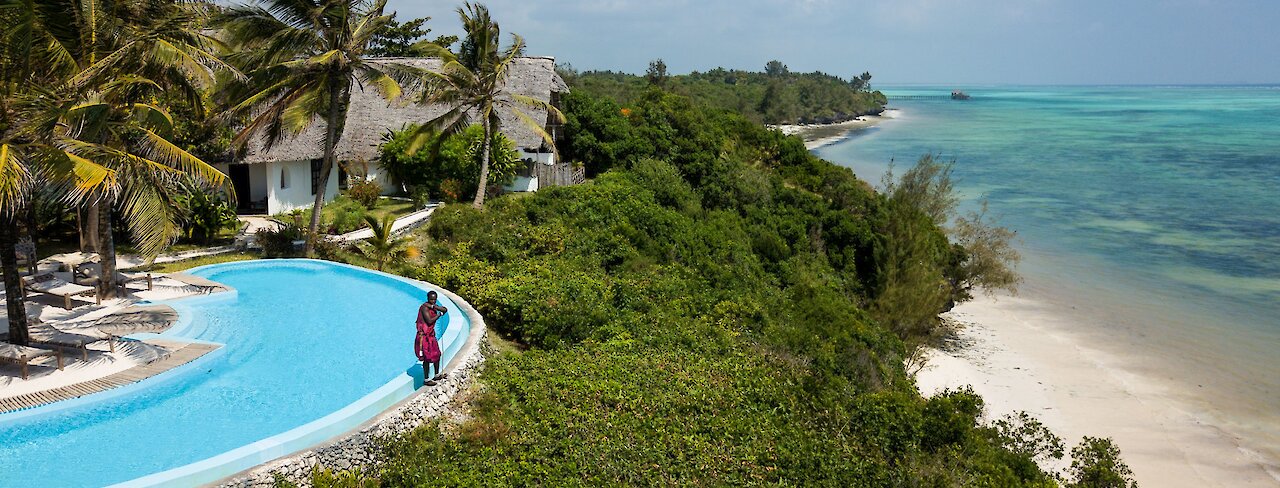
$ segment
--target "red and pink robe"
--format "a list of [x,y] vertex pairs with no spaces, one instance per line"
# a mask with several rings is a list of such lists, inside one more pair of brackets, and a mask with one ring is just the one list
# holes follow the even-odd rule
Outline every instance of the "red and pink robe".
[[420,310],[416,324],[417,334],[414,347],[415,353],[419,360],[428,363],[434,363],[439,361],[441,356],[441,351],[435,334],[434,325],[436,321],[441,314],[433,308],[429,308],[424,312],[429,315],[424,317],[424,313]]

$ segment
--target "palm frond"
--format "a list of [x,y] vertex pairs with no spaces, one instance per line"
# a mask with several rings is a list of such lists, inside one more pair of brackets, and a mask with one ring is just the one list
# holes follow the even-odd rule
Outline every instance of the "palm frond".
[[142,146],[144,150],[144,155],[150,159],[166,165],[194,178],[199,181],[215,186],[222,186],[228,183],[226,176],[215,168],[152,131],[141,129],[145,136]]
[[154,257],[161,252],[180,235],[181,229],[177,222],[176,207],[163,189],[170,185],[166,182],[154,179],[137,180],[122,196],[120,207],[121,213],[127,223],[130,234],[141,253],[148,258]]
[[0,214],[6,214],[11,215],[19,209],[24,207],[25,198],[32,183],[31,178],[31,173],[20,149],[10,144],[0,144]]
[[395,101],[400,99],[403,95],[403,91],[399,83],[385,72],[374,66],[363,64],[357,68],[357,72],[361,81],[375,87],[381,95],[381,96],[389,101]]

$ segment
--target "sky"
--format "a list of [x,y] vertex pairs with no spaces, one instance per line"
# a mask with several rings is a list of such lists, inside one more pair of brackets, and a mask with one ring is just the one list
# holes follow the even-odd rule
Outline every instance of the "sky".
[[[673,75],[722,67],[761,71],[768,60],[781,60],[793,71],[821,71],[845,77],[870,70],[874,83],[1021,84],[1193,84],[1280,83],[1280,0],[601,0],[487,0],[486,4],[505,35],[516,32],[527,40],[526,54],[552,56],[581,70],[611,70],[641,73],[652,59],[663,59]],[[399,20],[428,16],[433,33],[459,34],[458,1],[420,0],[389,0],[388,9],[397,11]]]

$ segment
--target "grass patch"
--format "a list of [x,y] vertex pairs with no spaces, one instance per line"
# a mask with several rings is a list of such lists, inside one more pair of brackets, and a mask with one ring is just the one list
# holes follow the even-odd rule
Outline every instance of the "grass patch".
[[[341,234],[367,227],[364,219],[364,215],[371,215],[380,220],[387,216],[391,216],[398,219],[417,210],[412,202],[384,197],[380,197],[378,205],[371,209],[365,207],[359,203],[344,195],[340,195],[333,201],[325,205],[322,211],[322,221],[321,230],[333,234]],[[312,210],[308,208],[300,212],[296,220],[294,216],[286,214],[280,214],[273,217],[283,222],[296,222],[302,226],[309,225]]]
[[181,271],[200,266],[223,263],[261,259],[261,255],[256,253],[238,252],[234,252],[200,257],[183,260],[138,267],[130,269],[132,271],[148,271],[158,273],[168,273]]

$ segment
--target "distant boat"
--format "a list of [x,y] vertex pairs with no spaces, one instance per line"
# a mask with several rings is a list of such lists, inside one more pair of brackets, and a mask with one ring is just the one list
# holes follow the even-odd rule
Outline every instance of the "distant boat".
[[971,97],[962,91],[958,90],[953,90],[951,93],[951,99],[956,100],[969,100]]

